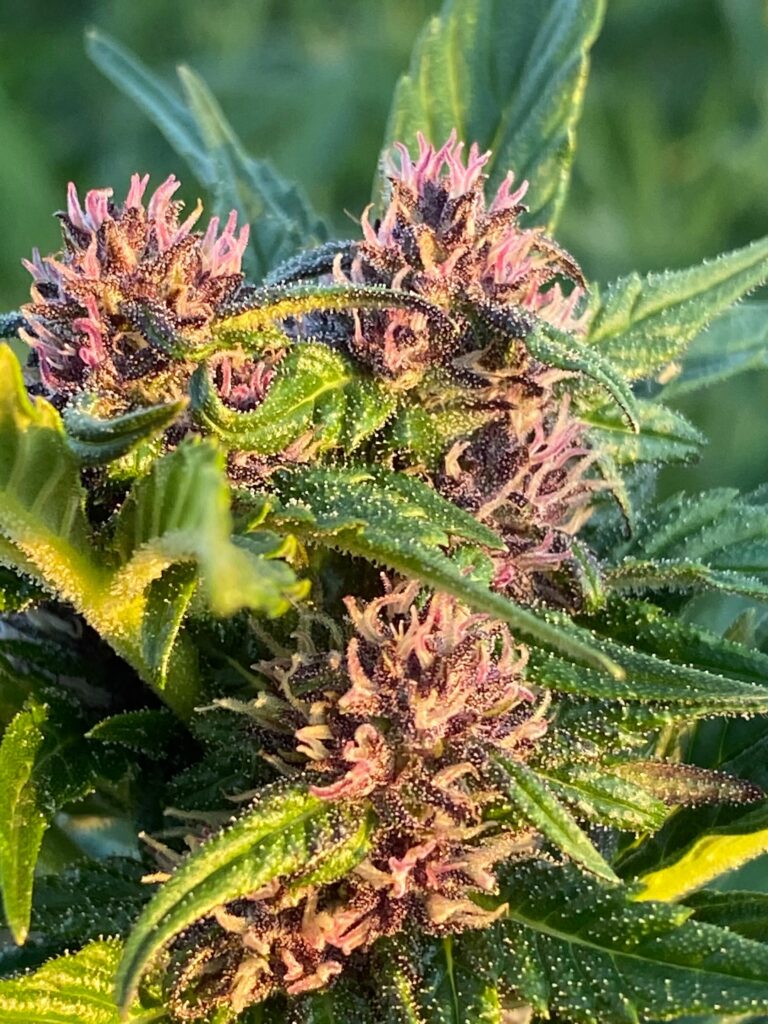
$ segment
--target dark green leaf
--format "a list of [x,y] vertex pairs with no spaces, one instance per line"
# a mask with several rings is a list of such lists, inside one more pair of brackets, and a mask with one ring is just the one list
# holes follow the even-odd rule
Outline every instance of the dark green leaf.
[[[677,561],[666,560],[658,562],[646,562],[626,558],[622,563],[605,574],[604,580],[607,589],[619,592],[639,593],[651,590],[683,591],[692,589],[711,590],[735,594],[761,601],[768,601],[768,584],[742,573],[716,569],[699,562],[681,560]],[[768,544],[765,552],[768,556]]]
[[454,936],[447,936],[425,947],[422,963],[423,976],[418,989],[421,1002],[425,1010],[425,1019],[436,1024],[503,1024],[504,1015],[498,990],[486,971],[477,971],[469,949],[474,943],[470,936],[460,949]]
[[168,755],[170,745],[177,741],[181,730],[177,719],[166,709],[144,709],[119,713],[102,719],[87,733],[88,737],[107,743],[119,744],[151,757],[164,757]]
[[18,575],[4,566],[0,566],[0,613],[7,613],[21,610],[33,603],[40,600],[44,595],[40,588],[24,577]]
[[[735,678],[726,672],[709,671],[666,658],[662,650],[658,658],[631,645],[618,643],[604,636],[599,647],[607,657],[621,665],[625,672],[625,679],[616,679],[590,668],[580,668],[553,654],[534,649],[531,653],[531,676],[539,684],[560,692],[594,697],[607,700],[653,702],[661,706],[683,712],[691,718],[712,714],[729,714],[760,713],[768,710],[768,685],[758,685]],[[597,634],[584,633],[598,643]]]
[[686,897],[686,905],[694,910],[694,919],[726,928],[747,938],[762,942],[768,942],[768,894],[754,892],[701,890]]
[[546,781],[551,790],[580,816],[594,823],[604,823],[623,830],[639,832],[655,831],[663,824],[669,812],[665,804],[640,784],[611,772],[610,767],[601,768],[575,763],[567,764],[550,769],[537,768],[538,775]]
[[55,937],[62,946],[77,946],[107,936],[125,936],[152,892],[152,887],[140,881],[147,870],[141,862],[124,858],[113,858],[102,862],[86,862],[72,866],[60,873],[42,876],[36,880],[33,904],[33,916],[36,930]]
[[[691,624],[676,620],[655,604],[613,598],[603,612],[586,620],[595,632],[628,645],[632,644],[637,650],[680,665],[743,682],[768,685],[768,656]],[[718,767],[715,763],[707,767]]]
[[558,800],[536,772],[523,763],[494,753],[494,759],[508,778],[504,783],[504,790],[513,807],[517,809],[524,820],[531,824],[562,853],[589,871],[605,879],[613,880],[617,877],[569,812]]
[[198,128],[212,168],[216,212],[222,217],[235,208],[251,226],[247,268],[254,277],[261,278],[275,265],[300,250],[325,239],[327,235],[325,225],[311,209],[307,198],[299,187],[283,180],[267,161],[256,159],[247,154],[221,109],[203,81],[190,68],[180,67],[178,73],[189,110]]
[[683,907],[633,901],[625,887],[604,885],[580,875],[575,869],[560,869],[540,861],[515,868],[504,896],[509,908],[506,918],[495,926],[497,946],[506,956],[505,981],[542,1014],[560,1015],[579,1024],[637,1024],[638,1020],[674,1018],[686,1013],[697,1014],[719,1011],[726,1006],[731,1013],[768,1010],[768,948],[717,927],[688,919],[691,912]]
[[70,406],[64,413],[64,424],[66,429],[68,445],[81,463],[88,466],[102,465],[119,458],[131,451],[136,446],[159,435],[178,418],[187,406],[187,398],[176,402],[139,409],[116,417],[102,419],[92,414],[86,406]]
[[202,81],[186,68],[179,72],[187,103],[182,103],[173,90],[141,64],[136,57],[97,30],[90,30],[86,38],[89,56],[105,74],[140,106],[189,165],[201,184],[214,194],[217,215],[226,216],[233,207],[252,225],[246,265],[252,276],[261,277],[276,263],[303,247],[325,237],[325,228],[298,188],[285,182],[268,163],[249,156]]
[[577,5],[566,0],[527,0],[510,4],[500,0],[447,0],[440,14],[429,21],[414,51],[409,72],[398,84],[387,128],[386,146],[399,139],[412,148],[420,131],[439,147],[454,128],[462,140],[494,152],[488,168],[491,189],[498,187],[509,169],[532,183],[528,196],[532,223],[554,226],[565,196],[573,156],[575,127],[578,120],[586,81],[587,55],[602,22],[604,6],[599,0],[585,0]]

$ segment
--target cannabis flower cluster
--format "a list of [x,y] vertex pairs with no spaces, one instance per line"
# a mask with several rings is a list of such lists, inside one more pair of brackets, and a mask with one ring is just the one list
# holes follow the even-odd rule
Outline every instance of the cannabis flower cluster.
[[32,301],[21,309],[27,326],[21,333],[37,354],[41,380],[47,394],[61,400],[85,391],[110,396],[121,405],[142,404],[182,393],[186,382],[182,368],[172,356],[180,340],[194,349],[211,344],[210,323],[217,309],[236,294],[243,280],[241,264],[249,233],[247,224],[237,234],[234,210],[219,235],[219,218],[212,218],[204,235],[193,230],[203,211],[201,203],[181,222],[182,203],[173,199],[181,184],[172,174],[143,204],[150,175],[134,174],[124,203],[114,203],[112,188],[89,190],[82,206],[74,185],[70,182],[66,212],[59,213],[65,249],[58,257],[41,257],[37,250],[25,265],[33,277]]
[[[366,950],[378,939],[414,925],[430,934],[441,935],[489,925],[504,909],[487,911],[471,899],[474,893],[497,894],[496,864],[529,855],[536,847],[532,830],[507,814],[496,757],[526,761],[547,729],[548,695],[536,693],[523,682],[527,655],[503,625],[470,612],[450,596],[436,595],[420,603],[418,583],[391,584],[385,577],[385,594],[364,604],[350,597],[346,602],[354,632],[343,653],[297,655],[289,661],[275,660],[260,667],[275,683],[271,696],[249,710],[264,722],[261,741],[272,762],[280,761],[286,774],[306,773],[312,794],[332,803],[366,802],[376,820],[367,854],[341,883],[328,886],[277,885],[220,909],[209,926],[179,941],[188,952],[177,975],[175,1005],[182,1015],[202,998],[207,1005],[219,997],[238,1010],[281,990],[292,996],[324,986],[354,953]],[[296,748],[285,747],[292,730]]]

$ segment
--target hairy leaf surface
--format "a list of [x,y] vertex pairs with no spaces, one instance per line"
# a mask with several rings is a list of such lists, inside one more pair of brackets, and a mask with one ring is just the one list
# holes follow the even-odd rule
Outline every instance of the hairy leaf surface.
[[683,354],[688,344],[708,324],[768,277],[768,239],[763,239],[686,270],[649,274],[644,278],[635,273],[612,283],[599,298],[595,294],[587,340],[594,345],[630,380],[649,377]]
[[90,745],[84,738],[80,714],[52,692],[47,705],[33,697],[11,722],[0,744],[0,886],[7,921],[17,943],[23,944],[29,929],[34,875],[43,838],[57,811],[66,803],[80,799],[94,790],[101,774],[112,774],[105,750]]
[[616,875],[565,807],[561,804],[538,774],[523,763],[500,755],[493,756],[510,780],[505,789],[513,807],[548,840],[568,857],[589,871],[605,879],[616,880]]
[[718,927],[689,920],[691,910],[666,904],[632,902],[626,888],[599,884],[580,875],[574,870],[537,862],[515,868],[504,896],[509,906],[506,918],[494,927],[505,964],[505,979],[541,1013],[557,1014],[581,1024],[603,1024],[607,1021],[635,1024],[640,1019],[667,1019],[687,1013],[700,1014],[728,1008],[733,1013],[768,1009],[768,948]]
[[488,528],[411,477],[369,469],[354,470],[311,470],[279,473],[272,479],[281,505],[267,499],[255,521],[293,532],[307,541],[333,547],[383,565],[457,597],[479,610],[505,621],[524,634],[621,677],[622,670],[591,643],[586,632],[573,630],[562,619],[555,625],[489,589],[487,585],[477,581],[443,551],[451,534],[498,548],[498,540]]
[[[50,961],[34,973],[11,980],[0,981],[0,1022],[10,1024],[120,1024],[120,1017],[113,996],[115,971],[121,954],[121,943],[114,940],[94,941],[77,953],[60,957]],[[161,1005],[149,996],[131,1004],[125,1018],[135,1024],[147,1024],[169,1020]]]
[[721,383],[741,374],[768,368],[768,301],[750,301],[734,307],[723,314],[704,332],[694,340],[682,359],[679,371],[663,388],[662,395],[666,401]]

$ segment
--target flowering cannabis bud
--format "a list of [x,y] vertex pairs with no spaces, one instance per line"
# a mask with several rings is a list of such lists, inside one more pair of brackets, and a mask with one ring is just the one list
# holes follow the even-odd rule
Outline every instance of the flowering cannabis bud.
[[162,398],[177,391],[181,364],[173,362],[170,352],[181,343],[192,350],[210,341],[210,323],[217,309],[236,294],[242,282],[241,263],[248,237],[247,225],[236,234],[236,212],[231,213],[220,235],[218,217],[212,218],[204,235],[192,230],[202,214],[201,202],[184,221],[179,220],[183,204],[172,197],[181,185],[172,174],[143,205],[149,176],[134,174],[124,203],[112,202],[112,189],[90,190],[81,206],[74,184],[69,185],[67,211],[60,214],[64,247],[59,257],[43,257],[35,249],[32,261],[24,261],[33,278],[32,299],[22,310],[27,327],[22,334],[37,353],[42,383],[49,393],[64,399],[86,390],[112,396],[121,405]]
[[[464,325],[459,346],[447,352],[422,315],[408,310],[357,312],[348,334],[348,347],[377,374],[406,387],[416,382],[425,368],[441,363],[462,386],[471,413],[466,422],[482,422],[447,446],[434,483],[444,495],[496,529],[507,543],[507,552],[495,557],[494,586],[527,604],[540,599],[570,606],[576,600],[569,570],[572,536],[590,514],[589,499],[601,482],[586,476],[595,459],[560,387],[570,373],[534,357],[525,343],[538,321],[575,335],[583,330],[584,316],[578,310],[585,293],[581,273],[573,258],[540,230],[520,227],[526,183],[513,190],[513,175],[507,175],[490,204],[485,203],[483,170],[490,156],[473,144],[464,163],[455,131],[439,150],[420,137],[416,160],[398,142],[399,166],[388,160],[392,195],[382,220],[373,227],[365,214],[362,221],[365,240],[357,246],[348,273],[353,282],[384,285],[415,293],[452,312]],[[439,410],[445,401],[446,382],[438,377],[432,387],[422,383],[422,402]],[[570,282],[570,294],[563,293],[561,281]],[[553,586],[553,572],[565,577]]]
[[528,653],[514,643],[505,626],[469,612],[451,597],[439,594],[418,605],[418,583],[399,584],[363,607],[351,598],[345,601],[356,631],[344,654],[294,659],[290,664],[273,663],[267,668],[288,700],[280,713],[272,704],[264,720],[279,727],[272,742],[279,745],[289,721],[296,722],[297,749],[314,780],[311,793],[333,804],[368,803],[377,821],[368,854],[342,883],[321,887],[275,886],[220,909],[215,916],[216,935],[207,934],[180,971],[177,992],[214,986],[215,970],[206,949],[225,962],[228,982],[218,991],[237,1010],[280,990],[295,995],[321,987],[342,970],[344,960],[411,922],[436,935],[485,926],[501,912],[483,910],[470,895],[497,891],[494,865],[534,850],[531,830],[489,817],[488,808],[504,804],[492,758],[495,752],[524,762],[546,731],[547,696],[539,697],[522,682]]
[[526,604],[542,599],[555,604],[572,603],[571,589],[553,586],[550,574],[566,568],[571,557],[571,541],[590,514],[589,498],[604,486],[601,480],[585,476],[596,456],[584,443],[582,425],[570,416],[568,399],[563,401],[555,417],[535,405],[526,411],[516,410],[495,419],[452,446],[436,479],[437,487],[447,497],[496,529],[506,542],[506,551],[492,555],[495,566],[494,586]]
[[[573,258],[539,229],[523,229],[519,223],[527,182],[512,190],[513,174],[507,176],[489,205],[485,202],[483,169],[491,153],[482,154],[474,143],[464,164],[462,147],[454,131],[443,146],[437,150],[419,134],[419,154],[414,162],[403,144],[395,144],[401,158],[399,167],[390,159],[387,164],[392,191],[383,219],[371,226],[368,209],[361,220],[365,241],[358,245],[348,275],[354,283],[383,285],[414,292],[440,307],[462,311],[472,322],[478,309],[517,311],[520,337],[531,330],[531,322],[524,314],[532,313],[564,331],[580,330],[582,321],[576,310],[584,293],[582,275]],[[402,310],[357,314],[349,346],[355,355],[382,376],[411,384],[425,367],[442,363],[467,352],[445,349],[446,339],[431,332],[423,314]],[[468,352],[478,347],[471,330],[464,343]],[[570,292],[566,297],[557,278],[572,282]]]

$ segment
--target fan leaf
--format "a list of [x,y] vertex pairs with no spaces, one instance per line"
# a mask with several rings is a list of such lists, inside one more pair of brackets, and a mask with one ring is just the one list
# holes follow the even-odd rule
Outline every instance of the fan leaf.
[[6,919],[17,944],[24,944],[29,931],[34,873],[44,835],[59,808],[68,801],[81,798],[94,789],[98,773],[98,765],[75,722],[71,710],[68,714],[31,699],[10,723],[0,744],[0,884]]
[[728,872],[736,869],[756,857],[768,852],[768,809],[762,808],[739,817],[729,825],[703,832],[691,840],[681,853],[675,855],[670,863],[665,863],[641,876],[642,890],[638,898],[645,900],[679,900]]
[[543,1016],[557,1015],[580,1024],[603,1024],[608,1020],[617,1024],[720,1011],[724,1006],[733,1013],[768,1009],[768,948],[714,926],[689,920],[691,910],[666,904],[633,902],[626,888],[597,883],[574,870],[535,862],[514,869],[504,896],[508,906],[506,918],[495,926],[497,947],[504,952],[506,981]]
[[130,52],[99,31],[91,28],[85,37],[88,54],[103,73],[141,108],[165,136],[170,144],[187,162],[200,183],[213,194],[216,214],[226,216],[233,207],[251,227],[249,246],[245,258],[246,269],[256,278],[263,277],[271,267],[307,245],[326,238],[326,229],[299,188],[283,180],[269,163],[249,156],[201,79],[187,68],[180,69],[179,75],[186,102],[149,70]]
[[613,881],[618,878],[569,812],[555,797],[545,782],[531,769],[523,763],[495,753],[493,758],[507,777],[504,788],[513,807],[550,842],[573,861],[602,878]]
[[[588,53],[603,20],[604,4],[598,0],[585,0],[577,5],[565,0],[528,0],[510,5],[502,0],[449,0],[426,27],[414,50],[409,71],[397,85],[386,133],[386,147],[399,140],[412,148],[418,131],[439,147],[454,128],[462,140],[493,151],[487,168],[491,189],[498,187],[509,169],[531,182],[528,198],[531,223],[554,227],[567,190],[574,149],[574,131],[579,118],[586,81]],[[386,183],[379,178],[376,195]]]
[[[368,468],[357,470],[311,470],[276,473],[273,482],[280,505],[268,497],[266,510],[262,502],[255,523],[290,531],[306,541],[336,548],[423,581],[427,585],[455,596],[476,609],[507,622],[518,631],[621,678],[623,669],[590,642],[586,631],[576,631],[561,619],[556,625],[496,593],[474,579],[443,551],[452,534],[476,541],[480,530],[486,531],[481,543],[489,543],[488,530],[468,515],[413,479]],[[405,496],[402,489],[407,486],[414,490],[414,497]],[[436,514],[438,507],[443,510],[440,519]]]
[[587,338],[629,381],[649,377],[683,354],[689,343],[704,327],[768,277],[768,239],[763,239],[686,270],[649,274],[644,278],[635,273],[611,283],[602,296],[594,295]]
[[662,395],[665,400],[672,400],[725,381],[741,374],[768,368],[768,301],[750,301],[734,307],[723,314],[704,332],[695,339],[684,356],[679,371],[663,389]]

